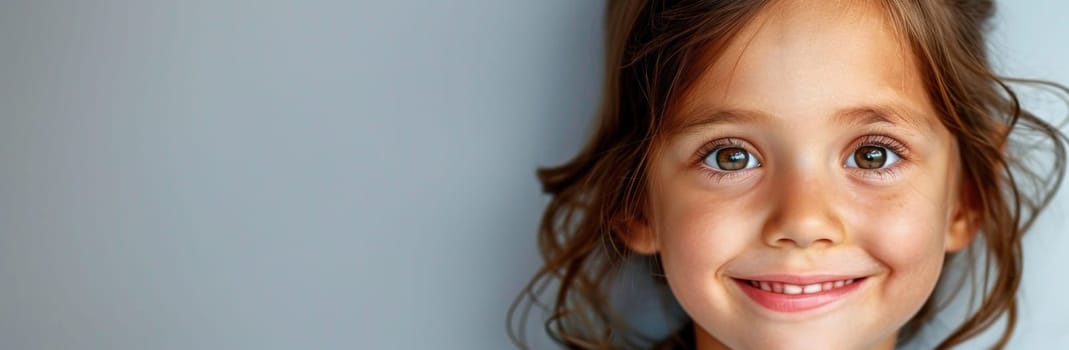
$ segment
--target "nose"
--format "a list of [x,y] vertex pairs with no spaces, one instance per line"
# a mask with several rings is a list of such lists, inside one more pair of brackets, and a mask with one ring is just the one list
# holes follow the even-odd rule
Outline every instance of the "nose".
[[840,216],[834,211],[837,189],[833,186],[829,186],[830,182],[826,173],[804,169],[788,170],[773,183],[770,200],[772,211],[763,228],[762,238],[767,245],[778,248],[808,248],[812,246],[832,246],[840,244],[845,238],[845,228]]

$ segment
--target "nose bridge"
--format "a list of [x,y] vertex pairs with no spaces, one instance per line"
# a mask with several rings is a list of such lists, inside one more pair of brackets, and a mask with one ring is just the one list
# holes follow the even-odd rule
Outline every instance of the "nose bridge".
[[831,172],[827,167],[819,166],[820,162],[794,162],[780,170],[771,193],[772,212],[764,226],[763,239],[767,245],[779,247],[798,247],[805,248],[815,244],[834,245],[844,241],[845,232],[842,222],[834,210],[837,191],[832,185]]

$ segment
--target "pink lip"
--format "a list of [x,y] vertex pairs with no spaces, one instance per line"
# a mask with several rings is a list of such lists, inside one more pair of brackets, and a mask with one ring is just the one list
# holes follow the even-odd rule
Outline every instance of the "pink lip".
[[[750,279],[734,279],[744,293],[758,304],[773,311],[793,313],[816,309],[841,299],[859,288],[867,279],[854,277],[828,276],[794,276],[780,275],[778,276],[766,276]],[[748,280],[786,283],[798,285],[803,285],[850,279],[854,279],[854,283],[829,290],[808,294],[797,294],[791,295],[766,291],[751,285]]]

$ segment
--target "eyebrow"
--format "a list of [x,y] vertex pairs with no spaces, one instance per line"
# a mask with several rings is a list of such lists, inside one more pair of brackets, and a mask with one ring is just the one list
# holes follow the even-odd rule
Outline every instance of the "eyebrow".
[[913,128],[922,130],[935,128],[932,122],[933,118],[923,118],[923,115],[916,113],[903,113],[900,108],[888,105],[875,105],[871,106],[856,107],[844,109],[837,112],[833,118],[833,122],[845,124],[849,126],[859,126],[875,124],[890,124],[895,125],[902,124]]
[[773,118],[768,114],[761,111],[737,109],[711,109],[690,117],[684,117],[681,125],[669,128],[669,134],[675,135],[676,134],[686,133],[692,130],[703,127],[707,127],[719,124],[757,124],[767,122]]
[[[921,118],[918,114],[900,112],[901,108],[897,108],[889,105],[870,105],[864,106],[844,108],[836,112],[832,118],[832,123],[855,127],[876,124],[904,125],[915,128],[921,129],[934,127],[931,118]],[[680,126],[669,128],[669,134],[673,135],[685,133],[698,128],[711,126],[719,124],[758,124],[767,123],[773,119],[771,114],[757,110],[733,109],[711,109],[691,117],[685,117]]]

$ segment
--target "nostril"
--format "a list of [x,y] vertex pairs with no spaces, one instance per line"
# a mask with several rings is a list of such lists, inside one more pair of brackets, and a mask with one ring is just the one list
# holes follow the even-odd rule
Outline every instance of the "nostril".
[[821,238],[810,240],[801,239],[785,238],[781,238],[775,241],[779,245],[793,245],[798,247],[805,248],[814,245],[833,245],[834,243],[831,239],[827,238]]

